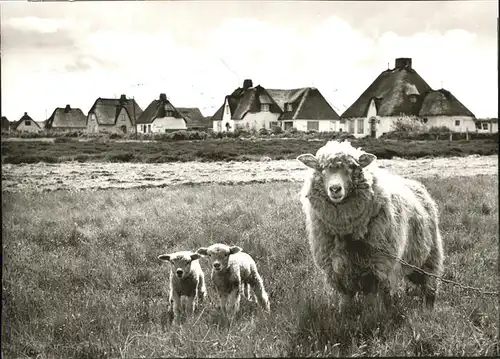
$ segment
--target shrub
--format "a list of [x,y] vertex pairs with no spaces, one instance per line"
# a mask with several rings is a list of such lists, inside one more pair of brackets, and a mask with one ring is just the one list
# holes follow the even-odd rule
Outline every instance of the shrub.
[[271,133],[274,134],[281,134],[283,131],[281,127],[279,126],[271,126]]
[[265,136],[269,135],[269,131],[265,128],[261,128],[260,130],[259,128],[259,135],[264,136]]
[[409,116],[403,115],[393,122],[391,126],[394,131],[405,132],[424,132],[427,130],[427,126],[422,123],[421,119],[415,116]]

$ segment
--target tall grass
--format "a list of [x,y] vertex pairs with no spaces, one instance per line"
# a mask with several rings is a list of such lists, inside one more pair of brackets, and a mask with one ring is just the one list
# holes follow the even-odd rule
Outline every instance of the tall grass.
[[[6,358],[30,357],[51,358],[159,357],[172,356],[330,356],[373,355],[392,356],[417,355],[498,355],[498,299],[443,284],[434,312],[422,311],[412,299],[401,294],[397,301],[397,311],[390,313],[361,306],[351,313],[339,314],[336,308],[337,294],[326,287],[313,264],[305,236],[304,221],[298,200],[299,184],[274,183],[234,186],[214,185],[157,189],[4,194],[2,200],[3,275],[2,280],[2,356]],[[157,260],[157,255],[164,252],[195,248],[214,242],[238,244],[255,258],[270,297],[272,314],[267,316],[252,302],[242,300],[242,313],[231,324],[216,311],[217,297],[210,279],[208,264],[204,259],[201,263],[208,280],[208,301],[198,307],[194,317],[180,327],[170,324],[167,299],[169,266]],[[480,287],[497,289],[498,281],[498,208],[497,177],[481,176],[476,178],[428,179],[424,181],[439,204],[446,254],[446,277]]]

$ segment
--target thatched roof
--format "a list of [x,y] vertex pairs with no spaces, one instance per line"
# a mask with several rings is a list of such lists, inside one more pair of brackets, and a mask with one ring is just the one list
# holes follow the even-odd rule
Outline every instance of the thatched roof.
[[[419,94],[424,94],[432,89],[411,66],[411,60],[410,64],[383,71],[375,80],[347,110],[342,114],[341,118],[347,118],[366,117],[370,102],[374,99],[377,109],[377,114],[381,116],[397,116],[402,114],[413,115],[418,115],[423,99]],[[410,102],[411,95],[417,95],[417,101],[414,103]]]
[[426,94],[418,115],[421,117],[438,116],[469,116],[475,118],[474,114],[468,109],[454,96],[448,91],[444,89],[433,91],[431,91]]
[[158,100],[153,100],[137,119],[137,124],[146,124],[151,123],[157,118],[161,118],[165,117],[166,111],[173,111],[173,118],[184,118],[181,114],[170,102],[166,97],[166,95],[162,93]]
[[205,119],[199,108],[177,108],[178,112],[179,111],[186,121],[188,129],[191,128],[212,127],[210,125],[210,121],[205,120]]
[[[266,89],[259,85],[254,87],[238,88],[231,94],[225,97],[229,102],[231,117],[234,120],[240,120],[244,118],[247,113],[261,112],[261,104],[268,104],[270,113],[280,113],[279,120],[306,119],[338,119],[339,116],[317,89],[308,87],[295,89]],[[211,118],[214,120],[222,120],[224,108],[224,103]],[[293,106],[291,111],[287,111],[286,104],[290,104]]]
[[11,124],[9,120],[4,116],[2,116],[1,119],[1,129],[9,130],[8,129],[10,128]]
[[134,99],[127,99],[125,95],[121,95],[120,99],[99,98],[95,101],[94,105],[90,108],[89,114],[93,113],[96,115],[97,121],[99,125],[114,125],[122,108],[124,107],[133,123],[134,120],[134,102],[135,104],[135,118],[139,118],[143,111]]
[[45,124],[45,128],[50,129],[81,129],[86,127],[86,117],[80,108],[71,108],[70,105],[65,105],[67,106],[63,108],[59,107],[54,110],[52,114],[47,120]]
[[16,122],[12,125],[12,127],[15,131],[19,125],[25,121],[28,120],[33,124],[40,129],[41,129],[40,125],[35,121],[25,112],[23,116]]
[[[411,58],[397,58],[395,62],[395,68],[383,71],[375,80],[347,110],[342,114],[341,118],[349,118],[366,117],[370,102],[374,100],[377,110],[377,115],[382,116],[397,116],[401,115],[430,116],[442,115],[447,116],[455,115],[470,116],[475,116],[448,91],[444,90],[434,91],[420,76],[412,67],[411,62]],[[411,97],[415,97],[416,101],[412,102]]]

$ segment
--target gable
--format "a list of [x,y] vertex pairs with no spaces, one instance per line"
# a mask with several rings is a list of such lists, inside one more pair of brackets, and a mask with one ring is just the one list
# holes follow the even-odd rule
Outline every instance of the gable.
[[304,119],[327,120],[335,120],[339,119],[339,116],[326,100],[317,89],[310,89],[304,94],[303,99],[294,116],[294,119]]

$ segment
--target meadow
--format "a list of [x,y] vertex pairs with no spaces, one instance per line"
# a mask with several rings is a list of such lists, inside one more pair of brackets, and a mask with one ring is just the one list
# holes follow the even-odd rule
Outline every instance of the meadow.
[[[148,163],[184,162],[193,161],[207,162],[220,161],[250,161],[268,157],[273,160],[294,159],[302,153],[314,153],[330,139],[333,135],[328,138],[285,138],[233,138],[180,141],[148,141],[97,139],[82,139],[59,137],[51,141],[43,140],[37,141],[32,139],[25,141],[3,140],[1,149],[2,163],[7,164],[34,163],[42,162],[49,163],[57,163],[71,161],[85,162]],[[488,155],[498,154],[498,135],[471,140],[458,140],[450,142],[444,139],[419,141],[411,140],[391,140],[364,138],[350,140],[353,146],[360,147],[374,154],[381,159],[390,159],[396,157],[411,159],[426,157],[466,156],[471,154]]]
[[[351,356],[416,356],[421,355],[498,356],[498,325],[499,299],[443,283],[434,312],[419,309],[414,299],[399,293],[396,299],[397,311],[389,313],[363,307],[352,313],[339,314],[336,309],[337,294],[326,288],[312,261],[305,235],[304,220],[298,199],[299,183],[276,182],[233,186],[213,184],[190,187],[182,186],[164,188],[97,191],[73,191],[2,193],[3,274],[2,279],[2,357],[65,358],[152,357]],[[195,316],[180,327],[170,324],[167,299],[169,266],[156,259],[159,254],[184,249],[194,249],[213,242],[238,244],[255,258],[270,297],[272,314],[267,316],[253,303],[242,300],[242,313],[230,323],[216,311],[217,297],[208,278],[208,300],[196,310]],[[422,180],[439,204],[446,257],[444,277],[488,290],[498,290],[498,176],[484,175],[474,177],[426,178]],[[209,277],[208,263],[202,259],[201,264]]]

